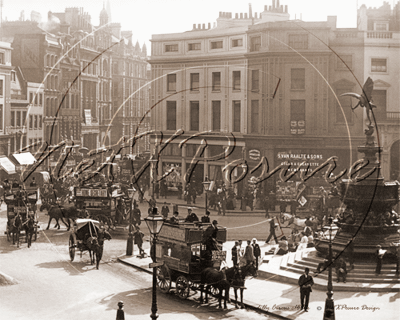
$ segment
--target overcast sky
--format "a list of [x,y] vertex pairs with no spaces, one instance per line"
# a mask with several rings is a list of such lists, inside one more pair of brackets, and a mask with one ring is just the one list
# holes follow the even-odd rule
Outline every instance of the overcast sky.
[[[252,11],[258,13],[263,11],[265,5],[272,6],[272,0],[203,0],[199,1],[189,0],[110,0],[111,8],[112,22],[120,22],[123,30],[133,30],[134,44],[138,39],[141,45],[145,42],[149,50],[151,35],[155,34],[183,32],[192,29],[193,24],[215,22],[220,11],[236,13],[248,12],[250,2],[252,6]],[[291,19],[302,17],[303,21],[326,21],[328,15],[337,16],[337,27],[356,27],[356,18],[357,8],[364,4],[368,7],[379,7],[383,4],[383,0],[335,0],[331,1],[325,0],[281,0],[280,5],[288,5],[288,9]],[[29,20],[32,9],[42,14],[42,21],[47,20],[47,11],[58,12],[64,12],[65,7],[81,7],[91,15],[93,24],[98,25],[100,12],[103,7],[103,0],[3,0],[3,19],[12,20],[17,20],[22,10],[25,10],[25,18]],[[387,1],[392,5],[398,1]]]

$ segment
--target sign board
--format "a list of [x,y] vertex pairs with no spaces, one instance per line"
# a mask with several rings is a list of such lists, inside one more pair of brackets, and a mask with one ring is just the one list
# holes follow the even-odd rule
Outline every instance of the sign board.
[[164,225],[159,234],[159,237],[164,238],[172,239],[177,241],[181,241],[184,242],[185,240],[185,229],[182,229],[174,227],[168,225]]
[[216,261],[222,261],[226,260],[226,251],[222,251],[214,250],[212,252],[212,260],[214,261],[218,260]]
[[83,110],[85,111],[85,121],[86,125],[90,125],[92,124],[91,121],[91,109],[87,109]]
[[161,262],[157,262],[151,263],[149,264],[149,268],[153,268],[157,267],[162,266],[164,265],[164,261],[159,261]]

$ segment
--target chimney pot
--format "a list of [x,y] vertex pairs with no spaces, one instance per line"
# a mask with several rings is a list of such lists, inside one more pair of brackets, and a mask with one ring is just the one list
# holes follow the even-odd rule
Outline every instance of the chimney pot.
[[219,17],[223,16],[222,15],[222,12],[219,12]]
[[257,19],[257,12],[254,13],[254,18]]
[[243,13],[240,13],[240,19],[243,19]]
[[198,29],[201,29],[201,24],[198,24]]
[[288,13],[288,5],[285,5],[285,13]]
[[268,6],[266,5],[264,5],[264,11],[268,11]]
[[208,29],[211,29],[211,23],[208,23]]
[[272,0],[272,9],[275,9],[275,0]]
[[238,13],[235,13],[235,19],[238,19]]
[[203,22],[202,27],[202,29],[205,29],[205,24]]
[[248,17],[247,13],[244,13],[244,18],[247,19]]
[[280,6],[280,2],[281,1],[277,0],[276,8],[277,6],[279,9]]
[[193,24],[193,29],[196,29],[196,24]]

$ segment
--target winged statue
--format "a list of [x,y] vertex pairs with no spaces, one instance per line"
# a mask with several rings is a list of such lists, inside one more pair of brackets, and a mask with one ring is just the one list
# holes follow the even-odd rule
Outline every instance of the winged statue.
[[369,125],[370,127],[372,123],[370,115],[370,112],[372,112],[372,108],[376,108],[376,105],[372,103],[372,94],[374,82],[373,81],[369,76],[362,89],[362,94],[352,93],[350,92],[341,94],[341,96],[348,96],[353,97],[359,100],[356,106],[351,108],[353,109],[352,110],[356,109],[358,106],[365,107],[367,113],[367,117],[369,121]]

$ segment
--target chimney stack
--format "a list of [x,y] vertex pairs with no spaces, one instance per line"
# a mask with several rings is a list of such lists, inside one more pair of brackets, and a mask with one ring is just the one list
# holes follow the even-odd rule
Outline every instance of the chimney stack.
[[240,19],[243,19],[243,13],[240,13]]
[[250,2],[249,5],[249,18],[252,18],[252,6]]
[[288,13],[288,5],[285,5],[285,13]]
[[247,19],[248,18],[247,13],[244,13],[244,19]]
[[196,28],[196,24],[193,24],[193,30],[197,29]]
[[205,28],[205,24],[203,22],[202,27],[203,31]]
[[235,13],[235,19],[238,19],[238,13]]
[[198,24],[198,29],[201,29],[201,24]]
[[211,23],[208,23],[208,29],[211,29]]
[[275,8],[275,0],[272,0],[272,10],[276,9]]

